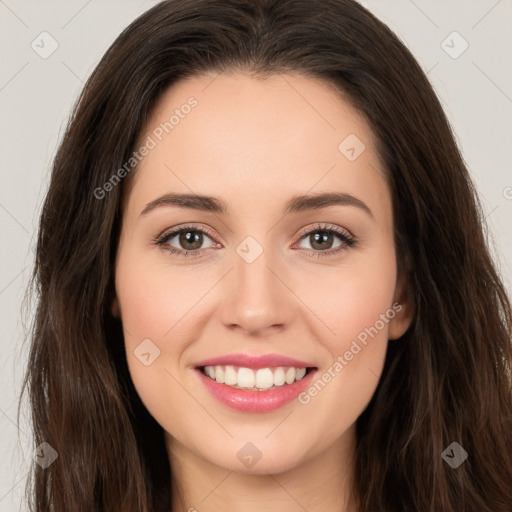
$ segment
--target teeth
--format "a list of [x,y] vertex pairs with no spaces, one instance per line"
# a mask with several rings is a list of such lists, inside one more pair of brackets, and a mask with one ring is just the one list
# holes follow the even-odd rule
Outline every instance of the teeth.
[[301,368],[297,370],[296,375],[296,379],[297,381],[302,379],[305,375],[306,374],[306,370],[305,368]]
[[224,371],[221,366],[216,366],[215,369],[215,380],[220,383],[224,383],[225,382],[224,377]]
[[273,375],[274,385],[277,386],[282,386],[285,382],[285,373],[283,368],[281,367],[280,367],[275,370]]
[[255,387],[262,389],[267,389],[271,388],[274,384],[273,376],[272,371],[268,368],[264,368],[266,369],[261,369],[257,370],[255,378]]
[[252,369],[241,367],[238,371],[237,378],[238,382],[237,383],[239,387],[244,388],[253,388],[255,384],[255,375]]
[[295,380],[296,375],[296,371],[295,368],[291,367],[286,371],[285,378],[285,382],[288,384],[292,384]]
[[[237,373],[234,368],[233,366],[226,366],[225,372],[224,375],[224,383],[228,385],[232,386],[237,384]],[[211,367],[206,367],[209,368],[213,368]]]
[[203,368],[203,373],[217,382],[239,389],[266,390],[287,384],[291,384],[304,378],[306,374],[306,368],[283,367],[269,368],[263,368],[256,370],[244,367],[229,366],[207,366]]

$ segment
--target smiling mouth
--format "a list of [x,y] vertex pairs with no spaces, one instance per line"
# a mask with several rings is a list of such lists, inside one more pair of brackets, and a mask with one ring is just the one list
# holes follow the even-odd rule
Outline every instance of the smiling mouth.
[[303,379],[307,374],[316,369],[315,367],[305,367],[301,368],[286,366],[271,367],[255,369],[244,367],[229,365],[216,365],[214,366],[203,366],[197,367],[203,374],[216,382],[230,387],[236,389],[251,391],[266,391],[290,385]]

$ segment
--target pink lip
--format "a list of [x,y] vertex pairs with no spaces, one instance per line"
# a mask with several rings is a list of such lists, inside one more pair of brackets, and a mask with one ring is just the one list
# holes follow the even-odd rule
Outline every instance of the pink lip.
[[207,366],[230,365],[255,369],[284,366],[286,367],[305,368],[315,367],[315,365],[310,363],[277,354],[268,354],[260,356],[256,356],[240,353],[238,354],[231,354],[217,357],[201,361],[195,364],[195,368]]
[[[201,369],[195,369],[201,381],[209,392],[222,403],[234,409],[245,412],[258,413],[269,412],[277,409],[285,405],[293,400],[310,385],[316,370],[311,371],[301,380],[289,385],[285,385],[272,389],[264,391],[241,390],[219,383],[205,375]],[[302,363],[298,367],[306,367]]]

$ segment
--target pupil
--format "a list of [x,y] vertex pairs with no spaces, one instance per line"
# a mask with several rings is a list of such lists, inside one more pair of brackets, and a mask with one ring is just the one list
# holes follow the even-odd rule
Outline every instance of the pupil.
[[190,244],[193,246],[187,249],[195,249],[199,248],[202,244],[202,234],[197,232],[189,231],[182,233],[179,242],[186,246],[186,244]]
[[321,245],[320,246],[320,248],[329,248],[333,244],[328,244],[328,247],[326,247],[322,244],[326,244],[328,239],[332,235],[329,233],[324,232],[320,233],[313,234],[314,242],[312,245],[314,248],[315,244]]

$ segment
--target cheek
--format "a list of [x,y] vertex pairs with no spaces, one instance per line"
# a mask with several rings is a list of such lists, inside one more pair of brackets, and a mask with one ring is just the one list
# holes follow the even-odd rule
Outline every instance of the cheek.
[[194,272],[183,267],[175,269],[163,262],[154,263],[151,259],[140,256],[125,254],[123,258],[119,260],[116,270],[116,290],[121,306],[122,321],[132,340],[148,338],[158,340],[169,336],[171,331],[185,318],[192,305],[196,303],[201,294],[203,287]]
[[[199,295],[198,286],[190,274],[190,281],[185,273],[171,272],[165,264],[153,262],[136,251],[126,247],[120,254],[116,268],[116,292],[119,300],[124,333],[126,354],[129,371],[134,385],[143,403],[157,421],[164,425],[172,415],[172,411],[187,407],[186,399],[178,383],[173,377],[187,339],[182,330],[186,323],[187,313],[192,304],[196,303]],[[160,390],[165,390],[165,395]]]
[[[330,360],[318,373],[310,388],[298,399],[309,411],[316,411],[312,415],[320,428],[332,429],[331,435],[335,435],[340,428],[347,428],[365,409],[377,387],[385,360],[388,341],[389,324],[397,310],[393,306],[396,277],[395,252],[391,244],[387,250],[379,250],[378,257],[369,258],[360,265],[336,269],[328,279],[312,279],[310,283],[324,284],[320,290],[317,286],[315,292],[303,290],[304,303],[314,304],[313,308],[322,322],[316,332],[316,338],[330,354]],[[337,422],[332,421],[333,417],[339,418]]]
[[349,349],[352,340],[358,339],[364,343],[365,335],[369,336],[367,330],[376,325],[378,335],[372,328],[373,338],[387,339],[389,321],[394,315],[392,308],[396,282],[396,269],[394,248],[391,244],[384,248],[380,246],[378,251],[369,251],[364,258],[358,258],[353,265],[339,266],[327,275],[324,269],[318,269],[317,274],[309,277],[305,286],[303,285],[300,293],[306,304],[310,304],[320,320],[322,329],[317,331],[319,338],[323,340],[332,355],[343,353]]

